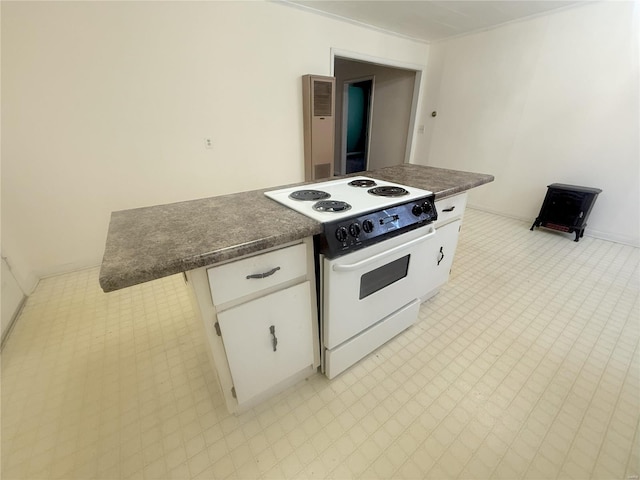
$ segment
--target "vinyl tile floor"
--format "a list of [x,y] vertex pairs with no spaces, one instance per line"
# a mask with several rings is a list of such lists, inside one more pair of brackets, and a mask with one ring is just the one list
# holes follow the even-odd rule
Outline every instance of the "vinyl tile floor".
[[191,306],[187,289],[180,275],[105,294],[98,288],[98,268],[43,279],[26,304],[2,352],[1,432],[2,479],[189,479],[257,478],[504,479],[638,479],[639,469],[639,249],[588,237],[573,243],[572,236],[544,230],[531,231],[525,222],[467,209],[450,282],[436,296],[421,306],[419,322],[332,381],[318,374],[238,417],[227,412],[205,349],[202,326]]

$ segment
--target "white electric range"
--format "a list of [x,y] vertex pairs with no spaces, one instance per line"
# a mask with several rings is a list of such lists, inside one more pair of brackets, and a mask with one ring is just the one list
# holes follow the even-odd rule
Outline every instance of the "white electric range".
[[314,239],[318,262],[318,297],[321,339],[322,371],[331,379],[414,323],[417,318],[421,298],[425,293],[422,278],[428,267],[428,256],[424,244],[437,233],[432,224],[437,218],[433,192],[366,177],[348,177],[339,179],[265,192],[266,196],[280,203],[322,223],[323,232]]

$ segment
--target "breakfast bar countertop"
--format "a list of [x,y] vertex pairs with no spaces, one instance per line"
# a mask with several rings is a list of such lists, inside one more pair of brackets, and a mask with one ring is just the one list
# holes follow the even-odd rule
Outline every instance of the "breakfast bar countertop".
[[[282,188],[276,185],[270,188],[155,206],[112,212],[99,279],[100,284],[105,293],[171,275],[222,262],[321,233],[320,223],[279,204],[264,195],[266,191]],[[409,164],[404,164],[372,171],[358,172],[359,175],[432,191],[438,200],[493,181],[494,177],[490,175]],[[242,221],[238,221],[238,212],[242,212]]]

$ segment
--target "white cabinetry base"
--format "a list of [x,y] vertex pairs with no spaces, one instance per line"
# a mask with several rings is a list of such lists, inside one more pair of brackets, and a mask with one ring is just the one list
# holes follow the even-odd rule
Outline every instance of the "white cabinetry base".
[[[268,252],[262,252],[219,266],[202,268],[186,272],[194,304],[202,319],[212,366],[216,375],[228,409],[232,413],[241,413],[316,372],[320,363],[314,264],[312,238],[293,245],[286,245]],[[229,285],[237,280],[236,284],[241,285],[246,281],[251,288],[228,291],[222,286],[223,296],[212,295],[211,287],[224,284],[224,278],[237,277],[229,280]],[[289,252],[294,252],[297,260],[292,268],[288,265]],[[266,267],[282,275],[260,275]],[[214,305],[215,298],[221,299],[223,303]],[[272,348],[277,337],[276,352]],[[255,285],[265,286],[256,290]],[[273,325],[275,335],[270,334]],[[278,268],[270,266],[273,261]],[[289,248],[286,255],[280,254]],[[211,273],[214,268],[219,273]]]

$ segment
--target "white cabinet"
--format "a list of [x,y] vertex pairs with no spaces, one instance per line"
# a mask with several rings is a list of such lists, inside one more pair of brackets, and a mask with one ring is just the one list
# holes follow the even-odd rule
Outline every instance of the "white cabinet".
[[425,300],[433,296],[448,280],[457,244],[461,220],[455,220],[437,229],[437,233],[428,245],[430,264],[427,270],[428,272],[426,283],[425,294],[421,300]]
[[437,232],[433,239],[428,245],[431,262],[426,278],[426,294],[420,299],[424,301],[436,294],[443,285],[448,281],[456,249],[467,197],[467,192],[435,201],[438,219],[435,225]]
[[187,275],[204,324],[213,366],[228,408],[231,412],[238,413],[251,407],[302,379],[315,373],[319,364],[319,342],[312,238],[296,244],[249,256],[217,266],[190,271]]
[[218,314],[218,320],[238,403],[243,404],[313,363],[313,346],[311,318],[309,307],[311,301],[308,281],[243,304]]

